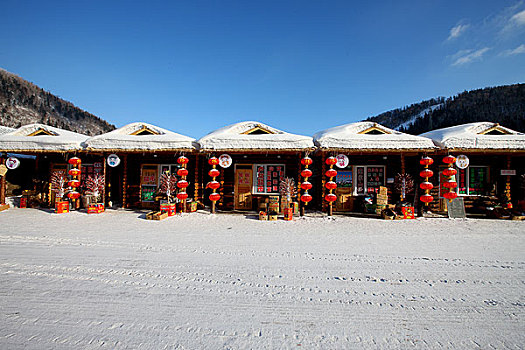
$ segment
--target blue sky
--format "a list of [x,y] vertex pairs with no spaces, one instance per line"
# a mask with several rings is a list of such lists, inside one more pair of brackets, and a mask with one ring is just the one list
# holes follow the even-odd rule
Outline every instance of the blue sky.
[[8,0],[3,2],[2,29],[0,33],[0,66],[118,126],[135,121],[145,121],[197,138],[222,126],[244,120],[258,120],[287,131],[310,135],[325,128],[361,120],[385,111],[439,96],[452,96],[465,90],[525,82],[525,3],[521,1],[270,1],[48,1],[24,1]]

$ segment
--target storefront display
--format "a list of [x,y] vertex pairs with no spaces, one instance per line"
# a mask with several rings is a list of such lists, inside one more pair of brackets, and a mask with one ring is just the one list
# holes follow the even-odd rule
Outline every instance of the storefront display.
[[253,192],[257,194],[264,194],[279,193],[279,186],[280,182],[284,179],[285,170],[285,166],[281,164],[254,164],[255,171],[255,175],[253,187]]

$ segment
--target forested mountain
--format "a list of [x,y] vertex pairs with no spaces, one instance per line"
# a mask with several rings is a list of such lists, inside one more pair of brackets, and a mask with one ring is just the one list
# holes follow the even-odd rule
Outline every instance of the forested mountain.
[[501,125],[525,133],[525,83],[505,86],[492,87],[470,91],[466,91],[450,98],[441,97],[421,102],[402,108],[389,111],[367,119],[397,130],[416,135],[435,129],[472,122],[485,121],[497,122]]
[[82,110],[70,103],[7,71],[0,69],[0,125],[17,128],[23,125],[34,123],[40,123],[88,135],[95,135],[107,132],[115,129],[115,126],[87,112]]

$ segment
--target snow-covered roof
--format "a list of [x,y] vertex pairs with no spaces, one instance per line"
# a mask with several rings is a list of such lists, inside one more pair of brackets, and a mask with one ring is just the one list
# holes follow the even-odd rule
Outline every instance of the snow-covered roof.
[[314,140],[317,146],[322,149],[357,150],[363,151],[380,150],[431,150],[436,148],[432,141],[424,137],[411,135],[390,129],[377,123],[365,121],[347,124],[327,129],[319,132],[314,135]]
[[138,151],[173,150],[191,150],[195,149],[195,139],[143,122],[135,122],[101,135],[94,136],[86,140],[85,145],[86,149],[91,150]]
[[1,126],[0,124],[0,135],[1,135],[11,132],[15,130],[16,129],[8,127],[4,126]]
[[225,151],[258,150],[300,150],[313,149],[314,146],[312,137],[288,133],[259,122],[253,121],[246,121],[226,126],[212,132],[198,140],[201,150],[221,150]]
[[82,142],[86,140],[89,136],[42,124],[29,124],[11,131],[0,136],[0,150],[5,151],[32,151],[41,152],[64,151],[69,151],[80,150],[82,147]]
[[476,122],[438,129],[419,135],[432,139],[437,146],[448,149],[502,149],[525,150],[525,134],[513,130],[492,122]]

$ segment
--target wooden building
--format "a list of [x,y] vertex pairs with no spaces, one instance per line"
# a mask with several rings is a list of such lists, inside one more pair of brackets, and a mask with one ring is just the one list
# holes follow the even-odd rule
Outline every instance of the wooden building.
[[[286,177],[292,177],[297,184],[301,169],[300,160],[305,154],[314,150],[312,137],[293,134],[285,132],[259,122],[251,121],[246,121],[227,126],[210,133],[198,140],[200,151],[204,156],[202,173],[206,175],[210,168],[206,160],[212,156],[218,157],[224,167],[219,166],[221,173],[219,180],[221,184],[220,190],[221,198],[218,204],[218,208],[224,210],[258,210],[258,204],[272,195],[279,195],[279,182]],[[204,199],[207,204],[207,196],[211,191],[207,190]],[[203,184],[210,180],[209,177]]]
[[[380,186],[387,186],[389,195],[389,203],[396,203],[400,198],[401,193],[394,188],[394,180],[397,174],[410,174],[414,180],[416,189],[419,182],[418,174],[420,169],[419,160],[422,155],[434,153],[437,148],[430,139],[423,137],[410,135],[393,130],[373,122],[357,122],[327,129],[314,134],[314,142],[318,148],[317,153],[321,158],[322,169],[320,173],[324,174],[327,168],[325,161],[327,157],[332,156],[339,158],[336,165],[337,175],[335,182],[337,183],[335,209],[337,211],[363,211],[363,200],[366,195],[378,194]],[[325,184],[327,180],[325,176],[317,185],[322,192],[319,196],[324,199],[325,193]],[[405,199],[413,201],[416,191],[410,194],[406,194]],[[323,201],[323,209],[328,208],[328,203]]]
[[[524,200],[524,193],[521,187],[521,177],[525,172],[525,134],[521,133],[491,122],[478,122],[449,127],[428,132],[420,135],[432,139],[436,145],[440,147],[439,156],[434,166],[435,171],[441,172],[446,166],[440,161],[444,155],[450,154],[458,158],[456,165],[458,172],[456,179],[458,184],[457,191],[458,195],[464,198],[466,210],[475,210],[476,203],[487,197],[497,198],[501,201],[507,201],[516,205],[518,200]],[[440,185],[433,195],[440,198],[439,209],[444,210],[447,202],[441,196]]]

